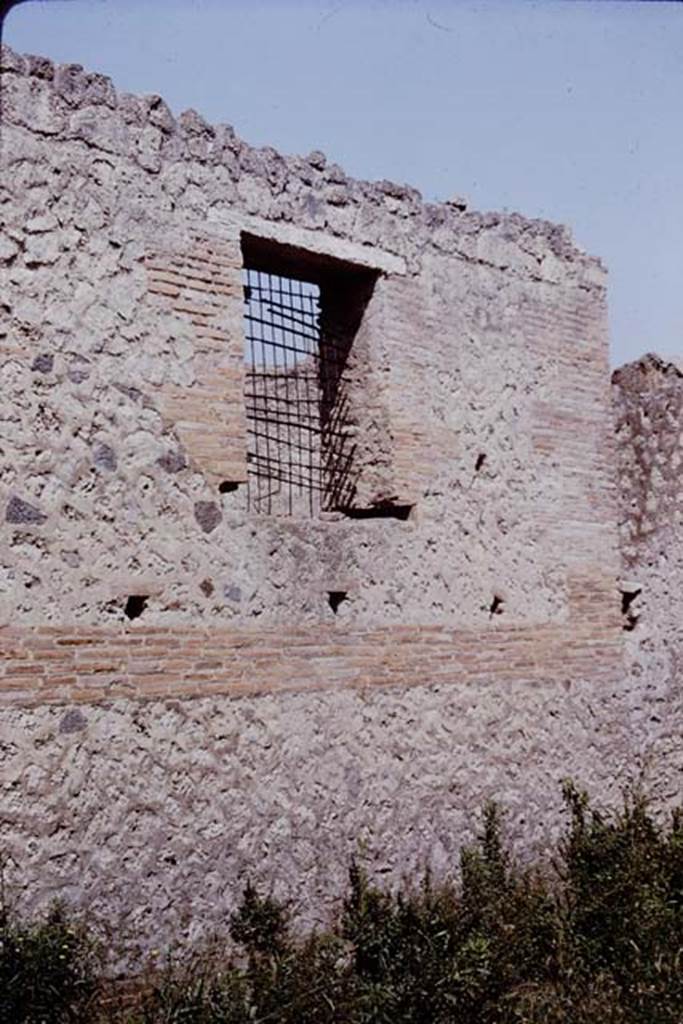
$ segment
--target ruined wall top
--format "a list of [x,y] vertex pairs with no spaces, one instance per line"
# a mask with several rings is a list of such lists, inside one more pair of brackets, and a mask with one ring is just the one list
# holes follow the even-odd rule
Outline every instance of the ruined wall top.
[[226,183],[246,177],[260,181],[263,188],[241,196],[248,212],[276,221],[292,221],[353,239],[364,245],[377,245],[404,258],[410,270],[426,248],[551,283],[570,276],[583,286],[604,285],[604,266],[574,245],[569,228],[539,219],[528,219],[519,214],[472,212],[460,197],[444,203],[425,203],[417,189],[385,180],[372,182],[353,179],[318,151],[302,156],[284,157],[270,147],[255,148],[242,141],[228,124],[210,125],[193,109],[176,117],[158,94],[141,97],[116,91],[109,78],[74,64],[57,65],[42,56],[20,55],[3,45],[0,68],[3,75],[2,120],[23,126],[40,135],[83,142],[107,155],[130,156],[147,174],[158,174],[163,167],[184,162],[224,169]]
[[683,359],[674,358],[664,359],[656,353],[649,352],[636,360],[623,365],[615,370],[612,377],[613,384],[624,391],[639,392],[659,390],[662,386],[673,385],[679,385],[683,377]]

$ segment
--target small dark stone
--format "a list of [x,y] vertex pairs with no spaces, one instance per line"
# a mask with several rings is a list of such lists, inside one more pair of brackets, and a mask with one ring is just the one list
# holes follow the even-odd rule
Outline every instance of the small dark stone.
[[212,532],[222,520],[222,514],[220,509],[215,502],[199,501],[195,503],[194,509],[195,517],[202,530],[207,533]]
[[67,373],[68,379],[73,383],[81,383],[89,378],[91,370],[81,363],[76,365],[73,365],[68,368]]
[[224,596],[226,600],[232,601],[237,603],[240,602],[242,597],[241,588],[235,584],[227,584],[224,588]]
[[28,73],[33,76],[50,80],[54,78],[54,63],[45,57],[29,55],[26,59],[28,66]]
[[147,115],[151,123],[162,130],[165,134],[172,134],[176,126],[176,121],[170,109],[161,97],[157,95],[151,95],[144,98],[143,101],[147,107]]
[[206,136],[204,135],[213,136],[215,133],[214,128],[194,109],[188,109],[181,113],[178,121],[183,131],[189,135]]
[[325,174],[325,180],[332,184],[344,185],[347,181],[347,176],[341,167],[336,164],[332,164],[327,167]]
[[56,92],[65,100],[76,105],[83,92],[86,78],[83,72],[83,66],[76,64],[66,64],[57,66],[55,77]]
[[115,471],[117,467],[117,460],[115,452],[108,444],[100,444],[95,447],[93,457],[94,464],[99,468],[110,471]]
[[383,194],[402,200],[406,200],[417,196],[417,191],[409,186],[384,179],[376,183],[377,187]]
[[213,581],[209,578],[205,578],[199,585],[200,590],[207,598],[211,596],[214,592],[214,586]]
[[40,509],[15,495],[11,496],[7,506],[5,518],[8,523],[41,525],[46,522],[47,516]]
[[187,462],[184,453],[180,450],[170,451],[158,458],[157,462],[159,466],[169,473],[176,473],[186,468]]
[[49,373],[52,371],[54,363],[54,356],[48,352],[35,356],[31,369],[36,372],[43,373]]
[[326,166],[327,160],[325,155],[322,151],[314,150],[307,156],[307,162],[314,167],[321,170]]
[[138,389],[134,387],[115,382],[113,386],[121,393],[129,397],[132,401],[137,402],[142,396],[142,392]]
[[84,730],[87,725],[87,720],[83,713],[78,709],[71,709],[65,713],[60,722],[59,727],[59,732],[63,734],[72,734]]

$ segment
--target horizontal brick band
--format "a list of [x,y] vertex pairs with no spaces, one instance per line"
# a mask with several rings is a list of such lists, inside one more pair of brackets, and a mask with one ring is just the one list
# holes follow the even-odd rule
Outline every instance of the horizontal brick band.
[[123,629],[46,627],[1,630],[0,635],[0,703],[5,706],[26,706],[47,703],[98,702],[120,698],[144,699],[166,697],[188,698],[218,694],[235,697],[277,692],[490,680],[498,685],[515,680],[590,678],[616,682],[622,669],[621,632],[586,624],[464,631],[445,627],[399,626],[378,630],[343,631],[335,627],[289,630],[284,638],[280,631],[186,628],[171,629],[128,626]]

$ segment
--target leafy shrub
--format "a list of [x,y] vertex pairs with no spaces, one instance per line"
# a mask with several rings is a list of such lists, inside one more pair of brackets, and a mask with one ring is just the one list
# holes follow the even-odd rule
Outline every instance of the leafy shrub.
[[98,960],[95,946],[85,929],[71,920],[62,906],[55,904],[44,917],[30,924],[20,923],[5,906],[0,908],[0,1024],[74,1024],[91,1020],[90,1010],[96,987]]
[[586,796],[569,785],[565,787],[565,799],[571,814],[570,830],[562,848],[567,955],[587,974],[607,976],[616,987],[621,1005],[629,1012],[625,1020],[646,1024],[679,1024],[683,1018],[683,814],[675,812],[669,831],[659,830],[647,812],[646,802],[640,793],[627,796],[622,811],[609,817],[589,808]]
[[202,950],[178,964],[171,959],[150,985],[148,978],[145,994],[140,998],[139,1010],[128,1019],[131,1024],[240,1024],[249,1020],[249,1007],[246,985],[241,973],[230,965],[217,964],[207,950]]

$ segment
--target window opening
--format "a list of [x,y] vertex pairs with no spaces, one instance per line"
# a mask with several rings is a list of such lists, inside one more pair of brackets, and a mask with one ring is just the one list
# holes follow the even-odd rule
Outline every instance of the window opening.
[[367,333],[360,329],[377,280],[377,272],[328,256],[242,232],[241,241],[244,264],[245,406],[247,425],[247,501],[250,512],[311,517],[325,511],[344,511],[357,506],[369,469],[376,470],[376,440],[367,427],[376,404],[376,385],[369,361]]
[[259,512],[295,512],[295,505],[305,504],[311,514],[317,509],[322,485],[320,448],[320,294],[318,286],[312,283],[247,268],[245,272],[246,374],[246,410],[248,426],[248,502],[250,509]]
[[347,405],[340,382],[349,344],[325,328],[320,286],[317,282],[246,267],[244,272],[245,330],[245,391],[248,438],[247,458],[248,470],[247,502],[251,511],[272,514],[309,514],[340,507],[350,488],[352,457],[346,420]]

